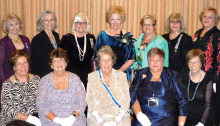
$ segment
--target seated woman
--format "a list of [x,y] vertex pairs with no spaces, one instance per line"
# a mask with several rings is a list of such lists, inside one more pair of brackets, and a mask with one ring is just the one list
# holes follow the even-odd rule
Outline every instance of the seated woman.
[[[36,101],[36,97],[38,86],[40,81],[40,77],[39,76],[28,73],[29,69],[29,56],[25,51],[19,50],[15,50],[17,51],[13,52],[9,60],[9,62],[11,66],[15,72],[11,77],[4,81],[2,89],[1,98],[1,108],[2,106],[1,115],[1,126],[7,126],[11,125],[22,126],[28,126],[32,124],[36,125],[37,126],[41,126],[40,120],[35,116],[33,115],[37,115]],[[25,123],[25,121],[27,122],[29,123]]]
[[130,99],[129,94],[129,90],[127,78],[125,73],[121,71],[113,69],[112,67],[114,63],[115,63],[117,58],[115,53],[113,51],[110,46],[103,46],[97,53],[96,62],[100,69],[99,71],[95,71],[89,74],[88,77],[87,94],[86,98],[88,105],[87,126],[122,126],[130,126],[131,124],[130,116],[127,112],[129,109],[129,105]]
[[138,71],[132,83],[130,90],[131,102],[131,106],[136,116],[132,122],[132,126],[148,126],[152,124],[152,126],[178,126],[176,125],[183,126],[186,119],[186,99],[184,98],[185,94],[182,90],[180,85],[177,79],[177,73],[164,67],[165,54],[163,50],[158,48],[152,48],[148,53],[148,59],[149,67],[141,69]]
[[49,62],[49,64],[53,70],[54,71],[50,73],[45,76],[41,79],[39,89],[37,95],[37,107],[39,115],[39,117],[42,123],[42,126],[86,126],[86,118],[84,113],[86,106],[85,95],[86,97],[85,90],[85,89],[81,81],[77,75],[72,73],[65,70],[66,67],[68,62],[68,58],[66,53],[64,49],[59,48],[54,50],[50,53]]
[[185,85],[187,92],[188,101],[188,105],[187,109],[188,111],[188,115],[186,121],[186,126],[213,126],[213,121],[209,120],[214,118],[213,117],[213,113],[211,113],[211,101],[213,92],[212,87],[213,86],[212,79],[211,75],[207,73],[203,70],[201,69],[204,63],[204,55],[201,49],[193,49],[188,52],[186,56],[186,60],[188,64],[188,67],[190,71],[187,73],[183,74],[182,79],[181,79],[183,84]]

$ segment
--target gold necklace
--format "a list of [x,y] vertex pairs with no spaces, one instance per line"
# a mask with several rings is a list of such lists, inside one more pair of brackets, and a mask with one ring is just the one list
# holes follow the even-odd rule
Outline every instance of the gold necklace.
[[17,43],[20,39],[19,35],[17,38],[18,39],[12,39],[9,35],[9,37],[11,40],[12,41],[15,43]]

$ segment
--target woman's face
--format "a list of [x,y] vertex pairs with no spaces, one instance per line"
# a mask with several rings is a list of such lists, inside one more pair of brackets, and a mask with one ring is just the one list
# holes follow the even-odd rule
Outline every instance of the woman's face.
[[112,28],[116,30],[120,29],[120,27],[122,23],[122,19],[120,14],[116,13],[117,14],[112,14],[110,18],[109,17],[109,21],[111,28]]
[[18,33],[20,30],[20,22],[18,20],[14,19],[10,20],[7,20],[7,29],[9,34],[18,34]]
[[163,70],[164,63],[164,59],[158,55],[153,55],[155,56],[148,57],[148,61],[150,70],[154,72],[159,72]]
[[144,33],[145,34],[151,34],[155,32],[155,26],[152,19],[148,18],[144,19],[144,21],[142,25],[142,30]]
[[87,28],[87,23],[86,19],[82,18],[79,20],[76,21],[78,22],[75,22],[74,26],[75,24],[75,28],[76,32],[81,33],[85,33],[85,32]]
[[180,20],[172,19],[171,19],[169,23],[171,31],[174,32],[179,32],[180,30],[181,25],[181,21]]
[[53,29],[55,25],[55,21],[52,14],[48,13],[49,14],[45,14],[43,24],[44,30],[48,31],[52,31],[52,29]]
[[215,15],[213,11],[209,10],[207,11],[206,11],[202,18],[202,23],[204,28],[211,28],[215,26],[215,21],[216,23],[215,16]]
[[51,67],[54,71],[55,72],[60,72],[65,71],[65,69],[67,65],[67,64],[64,58],[56,58],[54,57],[52,61],[52,63]]
[[13,68],[17,76],[18,75],[23,76],[27,75],[27,74],[29,70],[29,64],[26,57],[22,56],[18,58],[16,62],[14,67]]
[[103,52],[100,56],[100,69],[101,69],[103,73],[108,74],[112,71],[113,62],[112,57],[111,55],[104,53]]
[[197,55],[196,57],[194,57],[188,61],[188,67],[192,73],[195,73],[200,71],[202,66],[200,59]]

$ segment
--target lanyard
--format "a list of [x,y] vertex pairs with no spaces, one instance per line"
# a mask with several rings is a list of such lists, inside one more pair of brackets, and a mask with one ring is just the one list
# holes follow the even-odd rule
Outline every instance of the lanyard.
[[121,107],[112,94],[104,82],[102,78],[101,71],[100,69],[99,72],[99,76],[102,81],[102,85],[105,87],[106,91],[107,91],[114,102],[119,108]]

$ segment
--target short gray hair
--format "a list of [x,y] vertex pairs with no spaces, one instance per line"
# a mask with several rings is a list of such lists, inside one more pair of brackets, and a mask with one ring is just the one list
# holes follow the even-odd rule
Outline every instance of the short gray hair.
[[75,23],[79,20],[82,19],[86,19],[87,25],[87,30],[86,28],[85,32],[89,32],[90,28],[90,22],[86,14],[84,13],[80,13],[76,15],[73,20],[72,25],[72,32],[75,32],[76,31],[75,27]]
[[37,30],[40,32],[44,30],[43,24],[42,26],[46,13],[47,14],[52,14],[53,18],[54,18],[55,24],[52,30],[54,30],[52,31],[56,30],[57,26],[58,28],[57,20],[56,16],[54,12],[50,10],[46,10],[41,13],[39,18],[37,22]]

